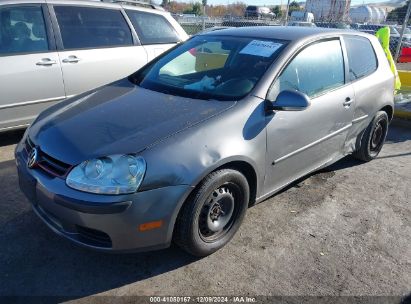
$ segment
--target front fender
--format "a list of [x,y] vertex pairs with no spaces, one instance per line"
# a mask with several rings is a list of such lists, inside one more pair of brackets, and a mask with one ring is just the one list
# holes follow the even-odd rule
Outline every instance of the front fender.
[[233,108],[198,125],[175,135],[142,152],[147,164],[147,173],[139,190],[144,190],[173,185],[185,185],[196,186],[206,176],[211,172],[234,161],[247,163],[254,169],[257,180],[256,186],[258,194],[263,182],[265,174],[266,140],[266,118],[264,110],[264,104],[261,99],[253,97],[242,101]]

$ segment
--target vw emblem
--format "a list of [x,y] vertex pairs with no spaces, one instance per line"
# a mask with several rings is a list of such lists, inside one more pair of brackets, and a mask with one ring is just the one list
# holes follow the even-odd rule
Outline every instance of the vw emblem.
[[34,147],[30,152],[28,156],[27,164],[28,168],[34,168],[32,167],[36,166],[38,159],[38,151],[36,147]]

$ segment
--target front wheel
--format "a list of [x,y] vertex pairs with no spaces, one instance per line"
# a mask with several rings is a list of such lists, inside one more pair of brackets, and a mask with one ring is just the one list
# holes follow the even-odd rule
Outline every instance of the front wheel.
[[384,111],[379,111],[369,125],[362,135],[359,148],[355,151],[353,155],[354,157],[363,161],[370,161],[376,158],[384,145],[388,130],[389,121],[387,113]]
[[245,177],[238,171],[231,169],[223,169],[211,173],[204,179],[195,191],[184,204],[178,216],[174,233],[174,242],[190,254],[197,256],[206,256],[218,250],[230,241],[240,226],[246,212],[249,200],[249,186]]

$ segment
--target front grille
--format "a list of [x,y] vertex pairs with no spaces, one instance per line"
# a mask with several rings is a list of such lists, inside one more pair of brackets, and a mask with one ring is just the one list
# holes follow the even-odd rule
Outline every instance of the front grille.
[[110,237],[105,233],[101,231],[77,225],[73,225],[66,223],[50,212],[43,208],[37,203],[34,207],[35,212],[41,217],[43,221],[57,230],[67,237],[75,240],[84,244],[96,247],[105,248],[112,248],[112,242]]
[[[56,159],[45,153],[37,146],[38,156],[37,166],[44,171],[49,174],[53,176],[61,177],[62,178],[66,176],[72,166]],[[25,144],[26,156],[27,158],[30,152],[36,145],[27,137]]]
[[103,247],[110,248],[112,247],[112,242],[109,236],[105,233],[101,231],[81,226],[76,226],[76,229],[80,236],[83,242],[93,246]]

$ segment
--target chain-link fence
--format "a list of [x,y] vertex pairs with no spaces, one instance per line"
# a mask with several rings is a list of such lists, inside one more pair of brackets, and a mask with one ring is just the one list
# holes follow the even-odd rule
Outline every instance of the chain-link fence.
[[359,14],[361,7],[351,8],[349,15],[340,18],[340,22],[333,14],[333,21],[328,21],[323,17],[317,21],[312,22],[300,21],[295,21],[291,16],[287,22],[284,17],[278,18],[272,16],[257,18],[250,18],[227,15],[223,17],[215,17],[193,16],[175,15],[176,19],[190,36],[205,31],[211,31],[229,27],[264,26],[278,26],[286,24],[290,26],[307,26],[329,28],[348,29],[360,31],[375,35],[378,30],[387,26],[390,28],[390,49],[393,56],[401,67],[411,70],[411,51],[411,25],[409,19],[411,4],[410,6],[408,1],[403,5],[390,10],[380,8],[377,10],[375,6],[363,6],[363,13]]
[[207,17],[201,16],[193,17],[175,16],[176,19],[189,35],[194,35],[200,32],[206,31],[210,31],[228,27],[238,27],[255,26],[282,25],[282,20],[273,18],[274,19],[261,19],[241,17]]

